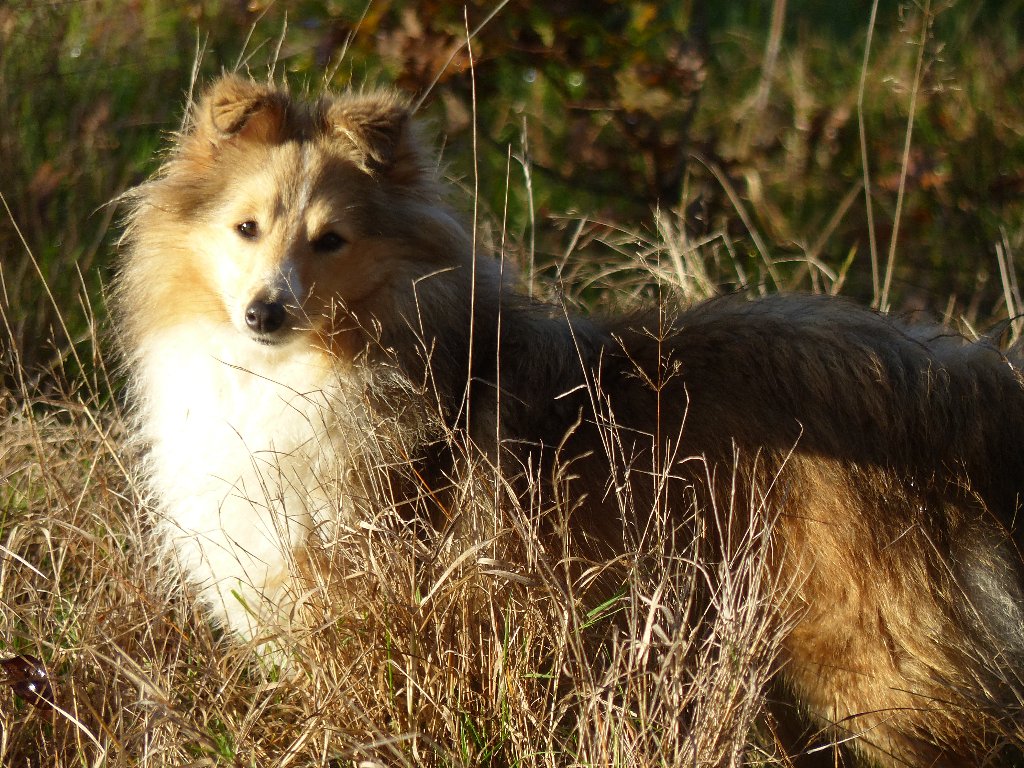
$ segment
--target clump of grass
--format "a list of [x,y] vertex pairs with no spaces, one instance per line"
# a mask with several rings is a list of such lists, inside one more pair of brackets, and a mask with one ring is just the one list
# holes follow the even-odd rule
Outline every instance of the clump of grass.
[[[776,585],[765,583],[759,566],[769,542],[765,528],[753,528],[743,546],[726,548],[721,537],[730,510],[690,510],[702,520],[697,538],[676,539],[672,520],[661,517],[649,531],[622,531],[632,546],[616,562],[596,563],[578,578],[563,579],[565,553],[573,550],[571,529],[542,545],[536,535],[539,518],[569,515],[538,496],[525,508],[510,500],[495,504],[493,468],[481,467],[464,478],[459,530],[426,533],[398,517],[386,502],[335,542],[328,578],[308,597],[305,619],[272,640],[279,653],[272,657],[213,630],[192,599],[160,566],[147,533],[146,501],[137,489],[122,416],[84,380],[42,400],[29,387],[4,396],[0,476],[4,481],[3,516],[0,520],[0,653],[41,658],[54,687],[54,708],[34,707],[2,691],[0,760],[7,764],[284,765],[660,765],[667,755],[706,764],[739,764],[748,754],[780,631],[763,608]],[[273,665],[281,658],[289,661],[285,674]]]
[[665,760],[737,766],[759,750],[755,729],[781,631],[763,606],[784,586],[767,582],[760,566],[770,542],[766,517],[760,513],[740,545],[723,540],[731,510],[690,510],[699,535],[677,538],[681,509],[656,518],[645,531],[623,529],[626,555],[582,569],[566,567],[575,534],[567,527],[541,543],[537,521],[570,516],[536,493],[525,507],[496,493],[494,467],[478,466],[462,477],[458,527],[426,532],[399,515],[385,500],[357,525],[331,542],[325,576],[306,597],[303,615],[271,638],[275,654],[218,634],[189,595],[159,564],[147,534],[146,502],[137,491],[120,413],[96,400],[84,384],[42,404],[27,391],[3,399],[4,449],[0,454],[5,509],[0,524],[0,656],[30,655],[43,660],[53,687],[53,708],[35,707],[0,688],[0,760],[6,765],[118,764],[551,766],[568,764],[661,765]]

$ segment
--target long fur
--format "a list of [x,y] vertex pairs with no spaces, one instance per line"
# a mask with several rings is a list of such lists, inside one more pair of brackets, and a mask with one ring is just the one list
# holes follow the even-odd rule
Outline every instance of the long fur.
[[[372,510],[375,490],[365,468],[406,465],[421,487],[451,471],[453,433],[504,470],[515,489],[529,476],[566,501],[584,551],[599,557],[622,549],[624,514],[642,522],[665,499],[685,527],[691,505],[772,510],[774,546],[766,568],[794,589],[772,609],[789,625],[780,680],[814,719],[855,735],[858,753],[886,765],[975,765],[1021,723],[1015,679],[1024,657],[1024,586],[1017,515],[1024,478],[1024,391],[1018,371],[997,351],[936,328],[911,327],[840,300],[815,297],[730,298],[613,321],[587,318],[523,298],[502,282],[492,260],[474,257],[471,241],[450,211],[404,102],[392,93],[348,94],[303,101],[270,87],[229,75],[210,87],[156,177],[132,192],[115,305],[139,436],[149,447],[145,476],[155,499],[157,535],[220,622],[247,637],[286,617],[297,599],[315,538]],[[268,331],[250,319],[254,300],[283,308],[285,323]]]

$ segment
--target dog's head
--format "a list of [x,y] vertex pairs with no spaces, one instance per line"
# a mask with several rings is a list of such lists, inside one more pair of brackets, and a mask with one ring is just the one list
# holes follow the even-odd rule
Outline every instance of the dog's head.
[[465,233],[443,205],[432,159],[423,151],[407,101],[392,91],[357,92],[306,99],[295,98],[285,90],[228,74],[208,89],[197,102],[168,159],[157,176],[134,193],[136,204],[129,216],[127,272],[138,271],[135,289],[155,294],[147,310],[155,316],[176,317],[190,312],[231,326],[250,341],[272,347],[299,341],[351,349],[359,329],[405,315],[417,300],[417,285],[431,275],[462,268],[467,251]]

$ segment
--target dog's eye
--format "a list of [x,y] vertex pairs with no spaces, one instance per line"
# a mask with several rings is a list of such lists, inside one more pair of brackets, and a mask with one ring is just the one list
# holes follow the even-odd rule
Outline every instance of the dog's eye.
[[340,235],[332,231],[328,231],[318,237],[312,241],[313,250],[319,253],[329,253],[338,250],[346,244],[346,240]]
[[259,225],[253,220],[246,220],[236,225],[235,229],[241,237],[251,240],[256,239],[259,235]]

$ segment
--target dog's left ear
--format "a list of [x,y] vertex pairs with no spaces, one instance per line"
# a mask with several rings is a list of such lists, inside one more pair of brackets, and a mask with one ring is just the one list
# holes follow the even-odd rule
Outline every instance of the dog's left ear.
[[285,93],[267,84],[261,84],[236,74],[225,74],[205,92],[196,109],[194,130],[197,135],[213,146],[238,140],[270,144],[282,142],[284,136],[288,99]]
[[410,108],[401,96],[391,92],[352,94],[341,97],[330,104],[326,112],[327,129],[345,148],[357,165],[371,175],[395,177],[412,170],[420,170],[420,151],[414,136]]

